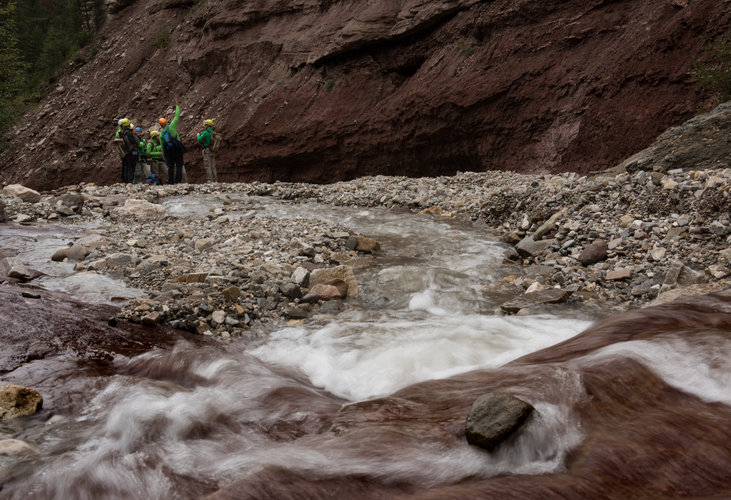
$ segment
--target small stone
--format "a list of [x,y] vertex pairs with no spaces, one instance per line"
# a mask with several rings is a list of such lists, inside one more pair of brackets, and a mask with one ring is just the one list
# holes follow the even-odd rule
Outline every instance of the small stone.
[[626,228],[630,226],[635,219],[633,216],[629,215],[624,215],[620,217],[619,222],[619,226],[623,228]]
[[608,247],[606,242],[601,239],[597,239],[582,250],[577,259],[582,265],[587,266],[598,262],[607,258],[607,253]]
[[222,294],[226,300],[230,301],[234,301],[238,299],[241,294],[241,289],[236,286],[230,286],[222,290]]
[[651,258],[656,261],[660,261],[664,259],[667,252],[665,248],[661,247],[653,247],[650,251],[649,253]]
[[154,326],[160,323],[161,319],[161,315],[158,311],[154,311],[142,317],[142,323],[147,326]]
[[203,239],[195,240],[194,247],[196,250],[201,251],[206,250],[214,246],[215,240],[209,238],[205,238]]
[[628,268],[622,268],[620,269],[616,269],[607,273],[606,278],[608,280],[618,280],[627,279],[632,276],[632,269]]
[[226,316],[225,311],[221,310],[217,310],[212,313],[212,321],[218,324],[222,324],[225,322]]

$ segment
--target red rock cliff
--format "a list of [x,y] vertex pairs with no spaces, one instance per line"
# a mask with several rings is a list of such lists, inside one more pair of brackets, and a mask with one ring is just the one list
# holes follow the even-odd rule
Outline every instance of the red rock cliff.
[[[225,141],[217,159],[220,180],[276,180],[326,182],[373,174],[424,175],[448,174],[459,170],[588,171],[610,167],[650,144],[661,131],[692,116],[704,98],[690,78],[694,59],[703,53],[703,38],[713,39],[731,27],[731,4],[726,0],[541,0],[286,0],[141,0],[129,2],[111,17],[94,58],[70,68],[58,80],[57,86],[17,130],[15,149],[6,152],[0,180],[44,188],[86,180],[107,183],[119,181],[119,162],[110,142],[118,118],[127,116],[147,130],[155,126],[158,116],[171,117],[173,96],[179,95],[183,112],[179,130],[192,151],[185,157],[193,179],[203,179],[199,149],[193,147],[204,118],[214,117]],[[158,36],[169,31],[167,46]]]

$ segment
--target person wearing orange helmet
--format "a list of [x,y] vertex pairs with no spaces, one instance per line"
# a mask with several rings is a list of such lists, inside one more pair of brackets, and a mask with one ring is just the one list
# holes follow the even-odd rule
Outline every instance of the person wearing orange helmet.
[[168,168],[168,184],[176,184],[182,182],[183,178],[184,159],[183,155],[187,152],[187,148],[182,144],[178,131],[178,123],[180,116],[180,109],[177,97],[175,99],[175,113],[173,119],[169,124],[165,118],[160,118],[158,121],[162,130],[160,132],[164,158]]

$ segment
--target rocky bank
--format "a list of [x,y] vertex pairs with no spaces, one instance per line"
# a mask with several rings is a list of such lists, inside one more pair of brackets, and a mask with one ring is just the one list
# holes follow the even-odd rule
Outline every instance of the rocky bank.
[[[674,299],[680,295],[712,292],[731,285],[731,175],[728,132],[731,121],[731,103],[662,134],[652,146],[609,171],[586,176],[570,173],[555,175],[527,175],[508,172],[460,173],[449,177],[421,178],[375,176],[326,185],[294,183],[241,183],[167,186],[78,184],[43,194],[18,186],[5,186],[2,197],[7,217],[19,224],[90,224],[87,234],[56,253],[52,259],[76,261],[76,269],[101,272],[148,291],[148,296],[125,305],[120,317],[151,325],[162,323],[198,333],[256,337],[257,325],[331,317],[359,298],[354,269],[368,267],[380,250],[378,242],[340,226],[312,220],[256,217],[245,196],[270,196],[286,200],[410,211],[430,217],[460,217],[483,226],[487,237],[500,238],[505,242],[505,275],[486,279],[484,293],[499,299],[503,313],[532,313],[553,302],[622,310]],[[171,217],[159,203],[174,196],[214,195],[223,205],[204,217]],[[6,279],[31,281],[34,275],[10,255],[3,259]]]
[[[711,61],[703,45],[726,34],[731,24],[728,2],[716,0],[553,1],[515,0],[345,0],[266,1],[110,0],[110,18],[102,33],[60,73],[41,103],[18,125],[2,158],[0,181],[46,190],[81,182],[112,183],[119,181],[118,160],[111,142],[119,118],[126,116],[147,130],[163,115],[170,118],[175,95],[180,97],[183,112],[180,129],[185,142],[192,146],[204,118],[215,118],[224,143],[217,164],[223,181],[259,181],[328,182],[378,174],[413,176],[451,175],[459,171],[508,170],[527,173],[576,171],[581,174],[608,168],[649,145],[664,130],[689,118],[713,96],[700,91],[692,78],[694,60]],[[199,154],[190,154],[187,167],[193,181],[204,179]]]

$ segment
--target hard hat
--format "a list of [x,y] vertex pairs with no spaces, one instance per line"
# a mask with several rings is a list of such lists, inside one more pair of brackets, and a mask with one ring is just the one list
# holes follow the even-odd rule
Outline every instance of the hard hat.
[[142,128],[138,126],[138,127],[135,128],[135,131],[138,132],[142,132]]
[[164,118],[160,118],[158,121],[159,124],[163,127],[167,126],[167,120]]
[[154,137],[153,138],[159,135],[159,132],[154,130],[150,131],[150,137]]
[[204,121],[204,125],[212,127],[214,126],[214,120],[210,119],[208,119]]
[[123,123],[124,119],[119,119],[117,123],[119,124],[117,125],[121,127]]
[[120,125],[123,127],[128,127],[130,124],[130,120],[127,118],[123,118],[122,120],[121,118]]
[[129,129],[132,130],[134,130],[135,127],[134,124],[130,123],[129,125]]

